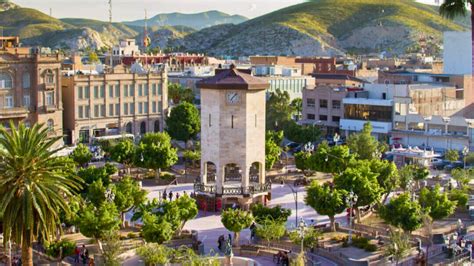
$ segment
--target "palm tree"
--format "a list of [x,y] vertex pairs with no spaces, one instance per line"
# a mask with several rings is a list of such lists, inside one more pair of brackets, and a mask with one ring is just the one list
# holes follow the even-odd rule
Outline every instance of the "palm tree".
[[[460,16],[464,17],[468,15],[470,8],[471,24],[471,28],[474,28],[474,0],[444,0],[440,7],[439,11],[442,16],[449,19],[453,19]],[[474,48],[471,55],[472,59],[472,73],[474,73]],[[473,49],[474,47],[474,31],[471,30],[471,38]]]
[[70,212],[67,199],[73,196],[80,188],[80,180],[69,172],[70,167],[64,167],[64,161],[53,155],[59,150],[52,148],[61,137],[49,137],[47,128],[37,124],[27,129],[23,123],[17,128],[10,122],[10,129],[0,127],[0,176],[0,211],[3,215],[4,244],[11,240],[21,246],[23,265],[33,266],[32,247],[32,242],[39,237],[45,240],[52,240],[60,224],[59,219],[60,211]]

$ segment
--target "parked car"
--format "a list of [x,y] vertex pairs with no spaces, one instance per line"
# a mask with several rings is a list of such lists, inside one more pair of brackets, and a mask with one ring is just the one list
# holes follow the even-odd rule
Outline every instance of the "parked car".
[[457,168],[462,168],[464,167],[464,163],[460,161],[455,161],[457,162],[453,162],[445,166],[444,165],[444,170],[445,170],[449,171],[454,169]]

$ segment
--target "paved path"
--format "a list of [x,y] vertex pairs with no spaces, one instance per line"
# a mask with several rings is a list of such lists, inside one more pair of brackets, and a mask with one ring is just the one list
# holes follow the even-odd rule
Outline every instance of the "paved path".
[[[220,235],[228,236],[230,232],[224,227],[220,220],[220,213],[200,212],[196,218],[186,223],[184,229],[194,230],[198,231],[199,240],[203,241],[205,248],[205,253],[208,254],[212,250],[217,250],[217,240]],[[286,185],[272,184],[272,199],[269,203],[269,207],[279,205],[292,210],[292,214],[289,218],[287,224],[287,228],[294,228],[295,224],[296,213],[295,200],[290,188]],[[313,219],[316,224],[324,224],[329,223],[328,217],[319,215],[310,207],[304,204],[304,198],[306,194],[304,187],[297,187],[298,195],[298,219],[303,218],[309,225]],[[166,187],[168,192],[172,191],[174,195],[177,191],[182,195],[185,190],[189,195],[193,190],[193,184],[179,184]],[[151,199],[159,197],[166,186],[147,186],[143,187],[148,191],[148,198]],[[246,229],[241,232],[240,237],[242,243],[250,242],[250,230]],[[264,265],[271,265],[271,258],[258,257],[253,259],[255,259]],[[345,213],[337,215],[336,219],[343,224],[346,223]],[[337,265],[332,262],[323,258],[320,258],[322,265]],[[126,219],[130,219],[131,215],[129,212]],[[234,237],[232,233],[232,238]]]

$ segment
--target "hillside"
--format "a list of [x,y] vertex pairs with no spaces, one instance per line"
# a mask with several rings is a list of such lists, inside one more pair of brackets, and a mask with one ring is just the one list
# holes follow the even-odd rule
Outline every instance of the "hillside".
[[219,34],[215,33],[209,36],[201,31],[188,35],[181,41],[186,49],[218,55],[284,54],[291,55],[333,55],[348,52],[375,52],[383,50],[391,50],[397,53],[402,53],[409,47],[414,46],[421,36],[432,36],[437,42],[441,40],[443,31],[452,30],[466,30],[466,20],[453,22],[446,20],[439,16],[436,7],[416,3],[410,0],[389,1],[385,0],[315,0],[282,9],[248,21],[235,26],[229,25],[219,28]]
[[[190,14],[177,13],[159,14],[147,20],[147,24],[150,26],[184,26],[199,30],[205,28],[222,24],[238,24],[243,22],[247,20],[247,18],[242,16],[236,15],[230,15],[222,12],[216,11],[209,11],[205,12]],[[138,20],[134,21],[124,22],[124,24],[143,27],[146,21],[143,20]]]

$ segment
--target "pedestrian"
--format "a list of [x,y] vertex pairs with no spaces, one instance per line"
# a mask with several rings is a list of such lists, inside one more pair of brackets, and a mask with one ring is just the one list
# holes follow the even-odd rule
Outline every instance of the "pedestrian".
[[254,221],[249,228],[251,232],[251,239],[252,241],[255,237],[256,231],[256,225]]
[[175,198],[176,196],[176,200],[178,200],[180,196],[179,192],[177,192]]
[[87,263],[88,254],[88,250],[86,249],[85,245],[82,245],[81,253],[82,263],[84,265],[88,264]]
[[228,241],[231,242],[232,242],[232,237],[230,233],[228,235]]
[[225,240],[225,239],[224,235],[220,235],[218,239],[218,247],[219,251],[222,251],[222,245]]
[[235,209],[233,210],[237,209],[237,204],[234,202],[232,205],[232,209]]
[[75,263],[79,263],[80,261],[80,257],[81,251],[79,247],[80,246],[76,246],[74,253],[75,255],[74,261]]
[[95,266],[94,259],[92,256],[90,259],[89,257],[89,262],[88,266]]
[[173,196],[173,192],[171,191],[170,190],[168,197],[170,202],[171,201],[172,201]]
[[166,201],[167,197],[167,193],[166,188],[163,192],[163,195],[162,196],[164,201]]
[[187,192],[185,191],[183,191],[183,195],[187,195]]

